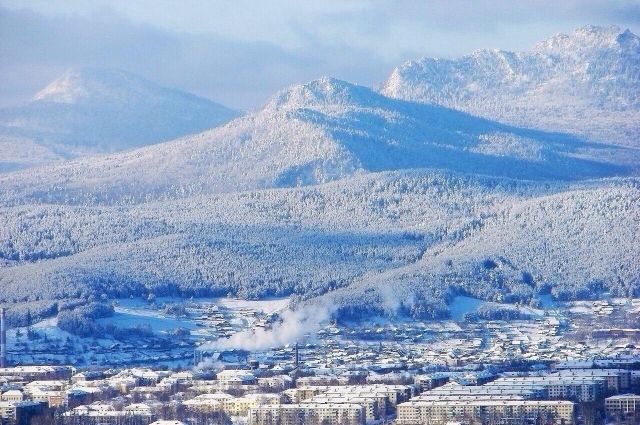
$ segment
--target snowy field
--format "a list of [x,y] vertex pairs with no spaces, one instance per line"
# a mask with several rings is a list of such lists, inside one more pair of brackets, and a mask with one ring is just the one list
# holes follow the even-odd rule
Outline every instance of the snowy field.
[[[280,298],[261,301],[249,301],[230,298],[207,298],[188,300],[178,298],[160,297],[152,302],[139,298],[118,299],[114,303],[113,316],[96,319],[95,322],[104,332],[88,337],[82,337],[60,329],[57,317],[52,317],[27,326],[10,329],[8,336],[10,358],[16,362],[27,364],[43,362],[92,366],[130,364],[159,364],[186,367],[192,362],[193,350],[196,346],[247,331],[251,332],[264,318],[286,309],[290,298]],[[179,315],[170,312],[177,306],[184,307]],[[121,331],[116,335],[110,333],[114,328]]]

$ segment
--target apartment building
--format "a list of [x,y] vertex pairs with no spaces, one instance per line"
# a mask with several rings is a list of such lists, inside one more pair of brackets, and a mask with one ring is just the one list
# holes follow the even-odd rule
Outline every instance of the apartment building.
[[623,394],[621,395],[616,395],[605,399],[605,408],[607,416],[612,417],[618,416],[620,414],[625,415],[631,413],[640,412],[640,395],[630,394]]
[[63,414],[65,424],[76,425],[76,424],[89,425],[106,425],[110,424],[117,425],[122,424],[126,418],[141,425],[152,423],[154,419],[154,415],[148,410],[142,408],[142,405],[134,405],[131,409],[117,410],[111,405],[100,403],[93,403],[95,404],[79,406]]
[[0,423],[5,423],[5,422],[18,425],[26,425],[30,423],[30,419],[33,415],[37,415],[45,410],[46,405],[43,403],[32,401],[0,401]]
[[529,420],[535,420],[542,417],[552,419],[554,424],[561,425],[573,425],[574,411],[574,403],[567,401],[510,400],[478,399],[480,400],[434,400],[430,401],[420,400],[406,402],[399,405],[397,412],[397,424],[402,425],[443,425],[456,420],[467,419],[471,418],[497,424],[510,419],[518,419],[525,418]]
[[279,405],[282,401],[280,394],[248,394],[244,396],[236,398],[226,398],[223,404],[223,409],[229,416],[247,416],[250,409],[264,405]]
[[250,410],[249,417],[249,425],[272,425],[276,424],[283,425],[365,425],[365,413],[364,409],[361,405],[353,404],[327,404],[305,403],[303,404],[293,404],[274,406],[270,405],[257,407]]
[[414,377],[414,383],[419,386],[420,390],[424,392],[440,386],[446,384],[450,379],[448,374],[440,373],[436,373],[428,375],[418,375]]
[[65,380],[69,380],[76,372],[75,368],[68,366],[14,366],[16,367],[0,368],[0,377],[18,377],[26,381],[41,380],[51,380],[56,379]]
[[10,390],[1,394],[0,399],[0,401],[17,402],[23,401],[24,399],[24,394],[19,390]]
[[351,395],[322,395],[316,396],[307,401],[303,402],[303,404],[308,403],[329,405],[352,404],[360,405],[364,408],[365,418],[365,422],[368,423],[379,420],[386,417],[387,398],[383,395],[363,395],[353,394]]
[[623,369],[562,369],[550,376],[571,377],[594,377],[607,379],[607,393],[619,393],[629,390],[631,386],[631,371]]
[[596,376],[561,376],[546,375],[542,376],[506,377],[500,378],[485,385],[485,387],[496,388],[535,388],[544,387],[548,393],[547,398],[555,400],[565,399],[580,402],[591,402],[603,399],[605,397],[607,388],[607,378]]

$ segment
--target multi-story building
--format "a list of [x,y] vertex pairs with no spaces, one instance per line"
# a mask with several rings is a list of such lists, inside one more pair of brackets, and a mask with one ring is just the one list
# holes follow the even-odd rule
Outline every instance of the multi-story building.
[[218,373],[216,377],[216,380],[230,388],[237,387],[244,385],[254,385],[258,383],[256,376],[248,371],[244,370],[225,370]]
[[523,389],[537,387],[545,387],[548,393],[547,398],[555,400],[571,400],[579,402],[591,402],[603,399],[606,394],[607,384],[607,378],[598,376],[594,377],[586,376],[566,376],[547,375],[543,376],[503,377],[484,385],[485,387],[498,388],[519,388]]
[[172,387],[165,385],[156,385],[154,386],[146,386],[136,387],[131,390],[131,394],[135,395],[143,399],[148,399],[153,398],[157,399],[166,396],[170,395],[172,392]]
[[387,402],[390,408],[394,409],[397,404],[410,399],[416,395],[417,391],[415,387],[411,385],[379,384],[373,384],[369,385],[333,386],[327,387],[327,390],[322,394],[329,395],[347,395],[345,394],[366,396],[371,395],[382,395],[387,398]]
[[0,368],[0,376],[19,377],[25,381],[42,380],[51,380],[56,379],[65,380],[69,380],[74,373],[75,375],[75,368],[68,366],[14,366],[16,367]]
[[437,400],[427,401],[423,400],[409,401],[398,405],[397,423],[403,425],[443,425],[453,421],[471,418],[497,424],[510,420],[535,420],[545,417],[560,425],[573,425],[574,411],[574,403],[567,401],[512,400],[479,399],[480,400]]
[[445,384],[449,381],[449,375],[444,373],[434,373],[429,375],[417,375],[414,379],[414,383],[420,387],[420,391],[427,391]]
[[200,398],[200,396],[193,399],[183,402],[183,406],[190,411],[205,412],[217,412],[222,411],[224,406],[223,402],[219,400],[213,399]]
[[3,401],[16,402],[23,401],[24,397],[24,395],[21,391],[17,390],[10,390],[5,392],[0,396],[0,400]]
[[425,393],[418,397],[421,399],[435,396],[440,397],[447,396],[462,397],[467,396],[472,397],[487,396],[491,397],[504,396],[507,398],[528,399],[547,399],[549,392],[547,387],[543,385],[522,385],[518,384],[492,385],[483,385],[479,386],[473,385],[467,386],[454,383],[450,383],[443,386],[436,388]]
[[607,392],[614,394],[629,390],[631,385],[631,371],[623,369],[562,369],[550,376],[571,377],[594,377],[607,379]]
[[308,403],[329,405],[350,404],[356,404],[360,405],[364,408],[365,418],[365,422],[370,423],[381,419],[385,417],[387,412],[386,410],[387,400],[386,396],[382,395],[362,395],[354,394],[350,395],[346,394],[340,395],[322,395],[316,396],[307,401],[303,402],[303,404]]
[[334,375],[319,375],[317,376],[311,376],[298,378],[297,382],[297,386],[315,386],[346,385],[348,381],[348,378],[339,377]]
[[625,416],[633,413],[640,412],[640,395],[630,394],[623,394],[609,397],[605,399],[605,409],[608,417],[616,417],[620,415]]
[[0,423],[4,423],[6,421],[11,424],[20,425],[27,425],[31,423],[32,416],[42,413],[47,406],[43,403],[32,401],[16,401],[4,402],[4,401],[0,403]]
[[119,425],[125,422],[125,418],[133,422],[143,425],[151,423],[155,419],[153,414],[147,411],[143,411],[137,406],[129,410],[117,410],[111,405],[100,403],[93,403],[95,404],[79,406],[63,414],[65,424],[74,425],[110,425]]
[[292,403],[299,403],[319,395],[332,396],[356,395],[365,396],[382,396],[386,397],[388,405],[393,409],[399,403],[407,400],[416,395],[416,387],[407,385],[373,384],[371,385],[328,386],[305,386],[287,390],[284,393]]
[[225,399],[223,405],[223,409],[229,416],[247,416],[250,409],[263,405],[279,405],[282,401],[282,397],[278,394],[249,394],[242,397]]
[[328,391],[329,386],[301,386],[284,391],[284,393],[289,399],[293,403],[299,403],[305,400],[307,400],[317,395],[322,394]]
[[327,425],[365,425],[365,414],[364,409],[361,405],[353,404],[327,404],[305,403],[301,404],[266,405],[251,409],[249,415],[249,424],[253,425]]
[[128,415],[141,416],[145,417],[149,417],[153,416],[154,412],[154,407],[146,403],[136,403],[127,406],[122,410]]
[[261,387],[267,387],[274,390],[279,390],[281,391],[293,387],[293,382],[292,378],[287,375],[275,375],[277,376],[258,378],[258,385]]
[[68,402],[68,395],[66,391],[54,390],[39,390],[37,389],[30,392],[30,397],[33,401],[37,401],[46,403],[50,407],[62,407],[67,406]]

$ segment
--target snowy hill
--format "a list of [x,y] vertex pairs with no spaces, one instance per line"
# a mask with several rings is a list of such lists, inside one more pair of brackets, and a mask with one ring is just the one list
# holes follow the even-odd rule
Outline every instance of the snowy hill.
[[218,295],[227,293],[250,298],[294,294],[316,303],[330,298],[343,314],[355,314],[370,305],[368,312],[394,314],[405,312],[418,316],[436,316],[446,311],[446,302],[459,292],[494,301],[527,301],[550,290],[558,297],[589,297],[608,289],[620,294],[631,288],[639,291],[640,253],[637,242],[640,219],[640,185],[636,179],[617,179],[567,183],[530,182],[436,171],[416,170],[371,173],[318,186],[252,191],[151,202],[128,206],[26,205],[0,208],[0,218],[5,224],[0,231],[0,255],[5,266],[0,268],[0,281],[5,299],[58,298],[105,294],[115,296],[155,294]]
[[295,86],[275,96],[263,109],[206,132],[166,143],[104,157],[88,158],[55,166],[0,176],[0,202],[11,203],[37,201],[79,203],[116,203],[267,188],[320,184],[363,173],[418,168],[435,168],[493,176],[539,180],[572,180],[596,177],[636,174],[638,166],[639,149],[607,146],[584,142],[572,136],[517,128],[441,107],[387,98],[367,88],[328,78],[323,78],[306,84]]
[[[30,102],[23,106],[0,110],[0,145],[3,153],[0,163],[0,171],[20,168],[39,163],[51,163],[57,160],[90,154],[123,150],[165,141],[187,134],[199,132],[226,122],[237,116],[236,112],[208,100],[176,90],[165,88],[139,77],[122,71],[98,69],[82,69],[67,72],[36,94]],[[24,159],[21,144],[14,141],[18,138],[38,146],[42,154],[32,152],[28,160]]]
[[640,38],[628,30],[612,27],[585,26],[568,35],[559,34],[538,44],[529,52],[512,52],[496,50],[481,50],[454,60],[430,58],[410,61],[395,69],[382,88],[382,93],[392,97],[442,105],[511,124],[553,131],[565,132],[608,143],[640,147]]
[[640,291],[639,270],[640,248],[636,242],[640,236],[640,183],[636,180],[604,181],[590,187],[575,186],[554,194],[533,197],[515,202],[506,202],[502,210],[477,220],[450,239],[427,248],[419,261],[406,266],[363,277],[348,287],[327,295],[331,300],[330,304],[339,306],[345,316],[376,313],[393,314],[408,313],[415,316],[436,317],[447,312],[446,304],[459,293],[500,302],[530,302],[548,291],[557,299],[590,299],[608,291],[620,296],[637,296]]

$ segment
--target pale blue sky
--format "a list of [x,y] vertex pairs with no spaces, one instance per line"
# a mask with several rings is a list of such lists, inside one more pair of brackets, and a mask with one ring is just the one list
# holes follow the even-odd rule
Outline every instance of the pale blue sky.
[[28,0],[12,1],[0,0],[0,106],[25,101],[43,85],[71,66],[101,66],[125,69],[160,83],[188,90],[236,108],[249,109],[257,107],[276,91],[291,84],[328,75],[376,87],[395,66],[408,59],[426,56],[458,56],[483,47],[513,50],[524,49],[557,32],[568,32],[583,24],[618,25],[638,33],[640,26],[640,1],[588,0],[537,0],[533,1],[461,0],[408,1],[356,0],[291,1],[279,0],[172,1],[152,0],[107,1],[101,0]]

